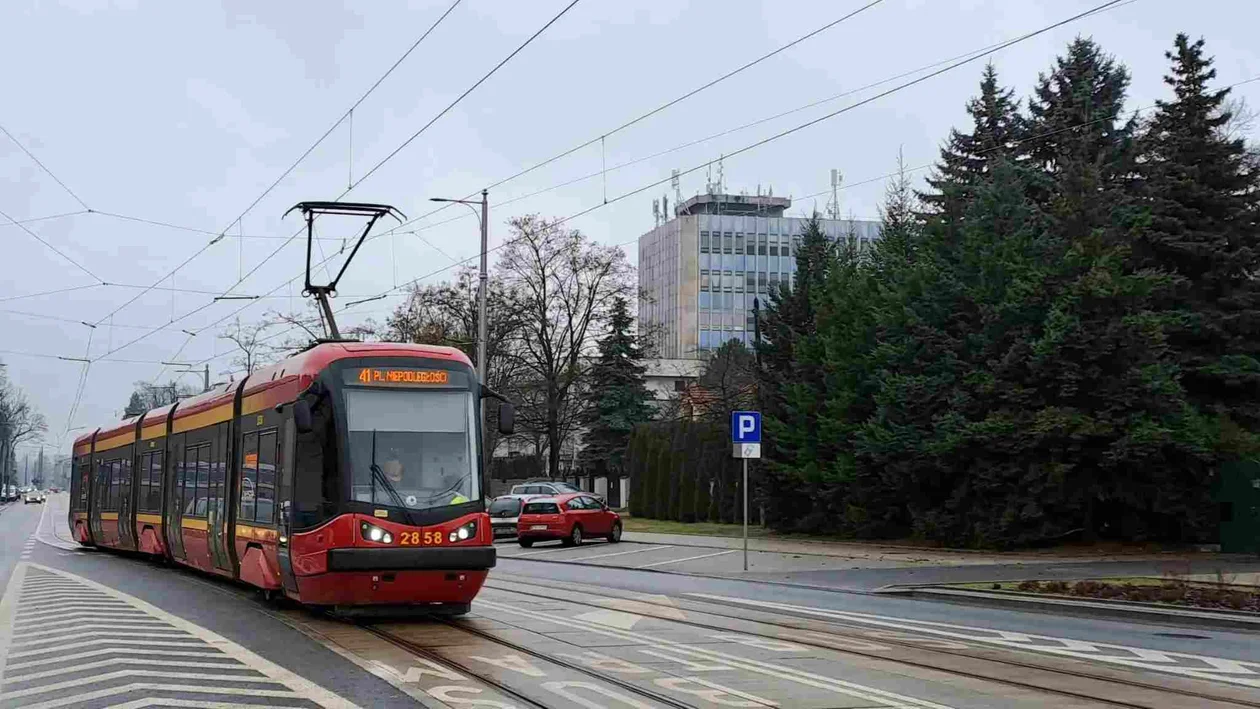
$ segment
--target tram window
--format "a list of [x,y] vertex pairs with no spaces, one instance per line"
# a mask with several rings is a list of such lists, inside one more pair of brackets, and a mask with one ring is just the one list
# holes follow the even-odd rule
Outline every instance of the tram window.
[[194,446],[186,448],[185,453],[184,467],[181,473],[181,481],[182,505],[185,515],[194,515],[196,510],[197,486],[197,476],[202,446]]
[[254,521],[255,515],[257,492],[257,471],[259,460],[258,433],[254,432],[243,435],[243,441],[242,474],[240,504],[237,518],[242,521]]
[[149,464],[147,468],[148,484],[146,488],[146,497],[142,509],[148,512],[161,512],[161,505],[162,475],[164,456],[163,450],[150,454]]
[[122,512],[130,509],[130,495],[132,487],[132,480],[131,475],[133,466],[131,456],[123,459],[118,462],[119,468],[119,497],[117,502],[119,511]]
[[194,516],[205,517],[207,513],[210,488],[210,470],[212,463],[210,445],[200,446],[196,471],[196,505]]
[[88,498],[90,479],[90,462],[83,462],[79,468],[78,503],[77,509],[81,511],[86,511],[88,506]]
[[108,499],[108,505],[105,509],[112,512],[118,512],[121,495],[122,472],[122,461],[119,459],[110,462],[110,477]]
[[271,430],[260,435],[257,477],[255,522],[266,524],[272,524],[274,520],[275,494],[277,473],[277,434],[275,430]]

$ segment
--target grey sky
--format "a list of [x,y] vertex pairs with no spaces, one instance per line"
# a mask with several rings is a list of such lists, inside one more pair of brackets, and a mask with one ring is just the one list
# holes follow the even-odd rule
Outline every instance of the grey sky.
[[[214,231],[225,228],[348,107],[451,3],[441,1],[401,3],[178,3],[148,2],[6,3],[0,11],[0,61],[6,68],[0,121],[91,208]],[[865,4],[861,2],[584,0],[432,128],[350,193],[347,199],[392,203],[414,218],[430,209],[430,196],[460,197],[581,142]],[[604,142],[494,190],[492,204],[612,166],[1022,34],[1094,6],[1098,2],[887,0],[839,26]],[[354,114],[352,127],[343,124],[242,222],[246,239],[224,239],[174,276],[174,288],[222,292],[299,228],[298,218],[279,219],[295,201],[334,198],[569,2],[465,0]],[[983,64],[977,62],[725,162],[727,190],[754,192],[759,185],[796,198],[792,214],[823,206],[827,198],[799,199],[826,189],[832,166],[853,184],[893,170],[899,147],[911,168],[931,161],[951,125],[960,125]],[[1251,2],[1138,0],[1002,51],[993,58],[1003,80],[1025,96],[1038,74],[1075,34],[1091,35],[1133,71],[1130,109],[1163,97],[1164,53],[1178,30],[1206,38],[1223,84],[1260,75],[1260,52],[1254,40],[1260,7]],[[83,357],[90,329],[7,310],[95,322],[138,291],[108,286],[15,301],[3,298],[92,283],[92,279],[1,218],[4,255],[0,265],[0,350]],[[148,285],[206,244],[211,237],[92,214],[31,223],[29,228],[109,282]],[[874,93],[867,91],[578,184],[492,210],[491,245],[502,241],[507,217],[529,211],[563,217],[695,165]],[[158,375],[161,365],[103,360],[92,365],[78,415],[68,424],[81,364],[0,352],[12,379],[28,390],[50,421],[50,441],[68,427],[104,425],[117,417],[135,381]],[[476,221],[469,217],[420,232],[401,235],[366,245],[343,282],[341,303],[429,273],[476,252]],[[19,220],[80,210],[78,203],[7,139],[0,135],[0,210]],[[242,306],[241,302],[217,303],[111,356],[131,361],[200,360],[228,349],[213,330],[187,337]],[[93,357],[209,302],[210,295],[155,289],[92,333]],[[576,219],[572,224],[604,243],[627,243],[651,226],[651,200],[667,191],[664,186]],[[258,295],[301,273],[302,243],[297,239],[234,292]],[[842,191],[843,209],[861,218],[875,215],[884,184],[877,182]],[[343,314],[343,326],[365,317],[382,318],[399,299],[388,297]],[[290,304],[284,296],[254,303],[241,316],[247,319]],[[681,179],[684,198],[704,188],[704,170]],[[1260,81],[1235,90],[1260,104]],[[326,236],[346,236],[350,229],[329,223]],[[227,368],[228,356],[211,362],[215,375]],[[452,208],[425,223],[461,215]]]

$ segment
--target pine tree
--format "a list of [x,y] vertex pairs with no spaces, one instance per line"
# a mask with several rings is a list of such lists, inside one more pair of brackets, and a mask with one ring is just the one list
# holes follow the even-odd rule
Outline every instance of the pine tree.
[[590,369],[591,394],[594,404],[587,434],[584,454],[606,468],[614,477],[620,474],[624,466],[626,448],[635,425],[649,420],[652,416],[651,397],[645,386],[642,356],[631,328],[633,324],[626,299],[619,297],[614,300],[611,308],[608,334],[597,343],[600,358]]
[[1223,132],[1231,117],[1225,105],[1230,90],[1208,88],[1217,75],[1210,58],[1204,55],[1202,39],[1192,43],[1185,34],[1176,36],[1175,51],[1165,54],[1172,63],[1172,73],[1164,79],[1173,90],[1174,100],[1158,102],[1143,143],[1144,202],[1150,211],[1150,226],[1143,231],[1134,255],[1137,267],[1157,268],[1185,278],[1174,303],[1185,319],[1185,325],[1173,332],[1171,345],[1182,368],[1182,380],[1191,400],[1203,411],[1226,416],[1253,433],[1260,430],[1260,351],[1260,294],[1254,278],[1260,266],[1260,165],[1242,139],[1232,139]]

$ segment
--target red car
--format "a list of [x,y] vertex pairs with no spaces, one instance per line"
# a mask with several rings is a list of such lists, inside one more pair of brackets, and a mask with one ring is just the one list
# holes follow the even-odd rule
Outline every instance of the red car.
[[519,545],[530,548],[536,541],[560,540],[564,546],[579,546],[586,538],[603,537],[612,544],[620,541],[622,530],[620,516],[599,499],[587,493],[574,493],[549,497],[528,499],[524,505],[518,519],[517,528]]

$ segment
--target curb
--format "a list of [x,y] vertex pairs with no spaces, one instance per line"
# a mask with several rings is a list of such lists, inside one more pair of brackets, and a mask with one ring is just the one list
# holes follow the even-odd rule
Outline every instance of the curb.
[[899,585],[882,587],[875,593],[927,600],[975,605],[994,606],[1025,611],[1035,611],[1131,621],[1140,621],[1260,633],[1260,614],[1226,610],[1204,610],[1189,608],[1171,608],[1163,605],[1124,601],[1082,600],[1052,597],[1036,597],[1020,594],[957,589],[934,585],[912,586]]
[[[1201,556],[1222,557],[1227,560],[1236,557],[1253,559],[1255,555],[1222,553],[1218,550],[1199,550],[1096,557],[1063,557],[1043,556],[1021,557],[1013,560],[994,558],[988,563],[982,564],[967,563],[961,564],[928,563],[931,566],[1017,565],[1030,566],[1061,563],[1068,564],[1127,562],[1152,562],[1173,560],[1180,556]],[[993,553],[989,551],[973,549],[949,549],[915,546],[872,546],[869,551],[886,555],[919,553],[932,554],[952,554],[977,557]],[[697,540],[710,539],[737,539],[741,538],[686,533],[640,532],[629,531],[623,533],[623,541],[642,544],[658,544],[667,542],[653,542],[638,540],[624,535],[655,534],[670,536],[692,537]],[[847,554],[818,551],[778,551],[766,549],[755,549],[750,546],[749,551],[754,552],[850,559],[863,558]],[[763,537],[750,540],[773,541],[826,547],[834,542],[812,540],[792,540],[768,539]],[[675,546],[721,549],[740,548],[723,545],[671,542]]]
[[498,557],[500,561],[505,560],[563,565],[669,575],[674,576],[707,579],[734,582],[761,584],[836,593],[859,595],[873,595],[884,592],[880,589],[858,589],[796,583],[781,581],[746,578],[689,572],[673,571],[663,569],[623,567],[577,561],[568,561],[533,558]]

